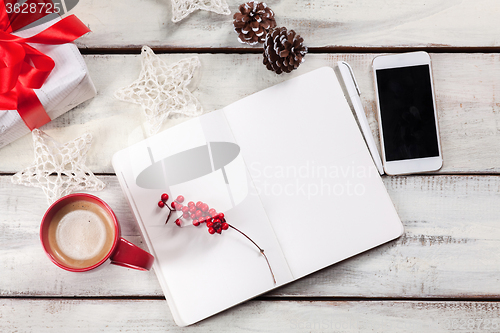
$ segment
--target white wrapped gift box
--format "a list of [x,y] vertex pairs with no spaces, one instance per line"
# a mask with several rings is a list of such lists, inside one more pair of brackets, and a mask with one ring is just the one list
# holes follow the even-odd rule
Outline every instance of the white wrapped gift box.
[[[33,89],[51,120],[53,120],[69,110],[96,95],[96,90],[91,80],[85,63],[82,56],[74,43],[70,43],[59,45],[51,45],[30,43],[29,44],[54,60],[55,64],[54,68],[43,85],[40,89]],[[0,148],[29,133],[30,129],[26,126],[16,110],[0,110]],[[46,23],[21,31],[12,34],[22,37],[30,37],[44,30],[48,27],[57,22],[61,18],[57,18]]]

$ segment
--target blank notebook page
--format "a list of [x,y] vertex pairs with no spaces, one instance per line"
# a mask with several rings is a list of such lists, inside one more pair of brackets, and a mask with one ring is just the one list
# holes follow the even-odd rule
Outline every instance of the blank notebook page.
[[378,173],[332,68],[324,67],[267,89],[236,102],[223,109],[236,141],[239,145],[251,177],[275,232],[294,279],[298,278],[398,237],[403,233],[402,225]]

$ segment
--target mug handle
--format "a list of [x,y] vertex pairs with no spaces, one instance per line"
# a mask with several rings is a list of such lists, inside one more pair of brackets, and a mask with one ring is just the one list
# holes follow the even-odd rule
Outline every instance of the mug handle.
[[116,249],[110,258],[112,264],[144,271],[147,271],[151,269],[154,259],[154,257],[149,253],[121,237],[119,238]]

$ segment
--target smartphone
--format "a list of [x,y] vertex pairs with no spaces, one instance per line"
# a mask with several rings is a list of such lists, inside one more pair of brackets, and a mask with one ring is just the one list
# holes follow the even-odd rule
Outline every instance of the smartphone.
[[433,171],[440,169],[443,163],[439,133],[430,57],[426,52],[412,52],[409,53],[379,56],[373,60],[373,69],[375,82],[379,129],[384,169],[387,174],[394,175]]

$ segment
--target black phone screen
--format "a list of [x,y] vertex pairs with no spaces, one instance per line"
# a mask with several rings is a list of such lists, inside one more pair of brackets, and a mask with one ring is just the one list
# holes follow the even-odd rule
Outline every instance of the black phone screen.
[[386,161],[392,161],[439,156],[439,150],[436,124],[429,65],[419,65],[406,67],[375,70],[378,89],[378,93]]

